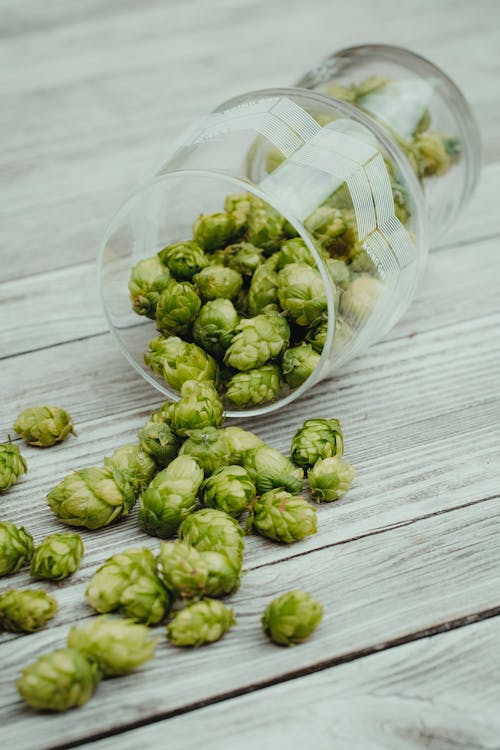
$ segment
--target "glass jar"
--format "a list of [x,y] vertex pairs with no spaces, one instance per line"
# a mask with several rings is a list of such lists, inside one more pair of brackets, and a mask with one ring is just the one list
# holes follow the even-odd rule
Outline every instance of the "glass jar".
[[[281,244],[294,237],[301,238],[324,289],[319,318],[299,316],[279,298],[291,323],[294,343],[308,342],[319,356],[312,373],[294,389],[285,383],[273,400],[238,408],[226,401],[226,416],[255,416],[281,408],[333,373],[385,333],[398,321],[410,302],[423,271],[429,242],[450,225],[468,200],[478,178],[480,142],[473,115],[456,86],[431,63],[403,49],[369,45],[338,52],[302,78],[297,87],[250,92],[226,102],[185,132],[157,174],[130,197],[111,221],[105,234],[99,256],[101,294],[110,327],[129,362],[166,397],[177,399],[178,391],[145,364],[144,353],[157,334],[154,321],[134,314],[127,287],[133,265],[171,244],[191,238],[193,223],[199,215],[223,211],[227,195],[245,194],[251,209],[279,224],[279,231],[266,238],[265,254],[276,259]],[[298,269],[299,282],[293,293],[307,298]]]

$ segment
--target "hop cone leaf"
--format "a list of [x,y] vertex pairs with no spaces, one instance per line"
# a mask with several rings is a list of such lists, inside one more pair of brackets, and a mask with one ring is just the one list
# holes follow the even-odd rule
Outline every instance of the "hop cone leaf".
[[186,241],[170,245],[161,250],[158,254],[159,259],[164,265],[168,267],[171,273],[176,279],[190,281],[196,273],[208,265],[208,260],[201,247],[194,241]]
[[234,217],[232,213],[220,212],[211,214],[201,214],[194,223],[193,228],[193,236],[195,240],[205,251],[210,252],[224,247],[237,237],[238,231]]
[[66,648],[58,650],[42,656],[35,662],[25,667],[17,684],[17,688],[23,700],[35,709],[59,712],[83,705],[91,698],[101,679],[101,674],[97,663],[89,659],[78,650]]
[[150,416],[149,423],[164,423],[170,425],[171,413],[172,408],[175,402],[168,400],[157,409],[152,412]]
[[22,527],[17,527],[12,523],[6,521],[0,523],[0,577],[8,575],[16,572],[24,565],[31,560],[34,550],[33,537]]
[[327,314],[327,299],[323,281],[321,275],[317,270],[306,264],[292,263],[284,267],[278,274],[278,296],[282,309],[288,312],[293,320],[300,326],[309,326],[321,320]]
[[156,475],[142,496],[139,514],[139,524],[143,531],[153,536],[157,536],[164,539],[174,536],[183,520],[192,512],[195,506],[197,493],[203,479],[203,472],[195,460],[185,455],[181,455],[170,463],[168,467]]
[[313,468],[308,471],[308,479],[313,497],[319,502],[330,502],[338,499],[347,492],[350,488],[355,476],[355,468],[343,460],[339,455],[318,460]]
[[128,285],[132,307],[135,312],[140,315],[144,315],[152,319],[155,319],[156,307],[161,293],[167,287],[171,280],[171,276],[169,270],[160,260],[156,255],[139,261],[132,269],[130,280]]
[[13,429],[30,445],[41,447],[48,447],[64,440],[70,432],[74,432],[74,427],[72,419],[68,412],[58,407],[50,406],[36,406],[27,408],[20,413],[13,425]]
[[4,444],[0,444],[0,492],[6,490],[15,484],[23,473],[27,473],[27,465],[22,455],[18,446],[10,442]]
[[[306,335],[305,339],[317,353],[321,354],[323,350],[326,341],[328,329],[328,325],[327,321],[322,321],[309,329]],[[338,318],[337,323],[338,325]]]
[[137,624],[131,620],[115,619],[104,616],[100,616],[91,620],[88,624],[80,628],[72,627],[67,638],[68,648],[75,649],[90,659],[96,661],[104,677],[110,677],[128,674],[152,658],[157,640],[150,637],[150,631],[145,625]]
[[273,400],[279,393],[281,389],[281,374],[278,366],[272,364],[268,364],[261,367],[237,373],[228,380],[226,394],[228,400],[235,406],[239,408],[268,402]]
[[231,447],[225,430],[212,427],[208,427],[201,430],[193,430],[189,432],[189,437],[183,444],[180,450],[179,456],[189,456],[196,460],[206,476],[210,475],[217,469],[230,463],[231,459]]
[[201,487],[201,500],[205,506],[223,511],[234,517],[239,517],[250,505],[256,496],[256,489],[247,472],[242,466],[230,465],[220,468],[204,481]]
[[296,590],[285,593],[273,600],[266,609],[262,618],[262,624],[263,630],[272,641],[282,646],[292,646],[303,642],[313,633],[322,620],[323,608],[321,604],[307,592],[300,590]]
[[172,281],[162,293],[159,299],[156,310],[156,322],[158,330],[165,336],[174,335],[184,336],[190,331],[193,318],[197,315],[201,305],[201,301],[193,285],[187,281],[179,282]]
[[186,518],[179,529],[179,538],[195,547],[200,552],[212,551],[225,554],[235,569],[240,570],[244,547],[243,530],[236,520],[224,512],[208,508],[205,508],[194,513]]
[[264,442],[258,436],[251,432],[236,426],[232,426],[225,428],[225,434],[229,441],[231,449],[231,464],[241,464],[243,456],[247,450],[263,446]]
[[278,270],[289,264],[294,263],[306,264],[312,267],[316,267],[316,262],[313,257],[311,252],[302,238],[295,238],[286,241],[281,246],[278,256]]
[[291,543],[302,539],[315,533],[317,529],[316,510],[304,497],[292,495],[284,490],[272,490],[264,494],[254,503],[252,525],[261,535],[278,542]]
[[180,447],[180,441],[167,423],[160,421],[150,421],[141,430],[138,434],[139,444],[142,451],[150,456],[158,467],[163,468],[167,466],[177,455]]
[[163,377],[172,388],[179,390],[186,380],[213,381],[217,386],[219,377],[218,365],[213,358],[194,343],[188,343],[177,337],[171,336],[167,338],[158,337],[150,342],[149,349],[144,358],[147,365],[156,373]]
[[335,419],[311,419],[305,421],[302,427],[297,431],[292,439],[291,448],[291,457],[293,462],[304,469],[311,468],[320,459],[343,454],[343,432],[339,421]]
[[75,472],[67,476],[47,494],[47,502],[54,513],[64,523],[71,526],[79,526],[91,529],[97,529],[108,525],[122,517],[127,515],[135,502],[135,497],[131,494],[126,496],[116,483],[112,470],[102,467],[89,467]]
[[184,437],[188,435],[190,431],[210,427],[218,427],[222,422],[224,409],[214,386],[210,382],[186,381],[181,388],[181,399],[173,405],[171,413],[171,421],[172,427],[177,435]]
[[277,268],[278,256],[275,254],[266,260],[263,264],[258,267],[253,275],[249,288],[248,299],[248,308],[250,315],[255,316],[264,312],[279,310],[278,289],[278,277]]
[[207,302],[201,309],[193,325],[192,331],[194,340],[204,349],[215,357],[222,357],[232,340],[239,318],[237,311],[230,300],[220,298]]
[[190,599],[203,595],[206,591],[209,569],[208,565],[196,548],[189,544],[181,541],[173,542],[160,542],[160,548],[158,556],[158,566],[160,578],[167,589],[171,592],[173,596]]
[[93,577],[86,591],[87,602],[99,613],[107,613],[117,611],[136,621],[151,625],[161,622],[169,612],[171,605],[170,596],[163,586],[157,573],[155,556],[148,548],[131,548],[114,555],[106,560]]
[[211,599],[205,599],[179,611],[167,626],[167,638],[176,646],[187,646],[196,647],[219,640],[236,622],[233,611],[225,606],[222,602]]
[[298,346],[287,349],[283,355],[281,366],[282,372],[285,379],[290,388],[296,388],[303,384],[314,372],[320,360],[320,355],[308,344],[303,344]]
[[57,581],[65,579],[79,568],[84,551],[84,547],[81,538],[77,533],[63,532],[47,536],[35,550],[31,563],[30,573],[33,578]]
[[125,444],[114,451],[111,457],[104,458],[104,466],[112,471],[115,482],[123,493],[127,496],[132,496],[135,498],[144,490],[151,480],[156,470],[155,460],[146,452],[142,450],[141,446],[136,444]]
[[283,488],[292,493],[300,491],[303,485],[303,470],[295,466],[288,458],[272,447],[266,445],[247,451],[243,457],[243,465],[260,494],[276,488]]
[[0,595],[0,632],[4,630],[16,633],[31,633],[43,627],[56,613],[58,609],[57,601],[44,591],[28,589],[24,590],[9,590]]
[[276,312],[269,312],[247,319],[242,319],[237,327],[237,331],[230,346],[227,350],[224,359],[225,364],[236,369],[244,371],[260,367],[272,359],[276,359],[284,350],[288,344],[290,336],[290,329],[286,319]]
[[194,282],[199,293],[206,301],[214,300],[218,298],[230,299],[234,299],[238,296],[243,284],[243,279],[240,273],[228,267],[221,265],[211,265],[198,273],[194,278]]

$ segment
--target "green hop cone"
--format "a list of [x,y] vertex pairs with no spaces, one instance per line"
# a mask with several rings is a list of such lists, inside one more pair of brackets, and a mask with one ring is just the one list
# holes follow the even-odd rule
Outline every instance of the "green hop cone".
[[280,310],[278,296],[278,275],[277,271],[278,257],[278,253],[268,258],[263,264],[258,267],[253,275],[250,285],[248,295],[248,308],[250,315],[254,316],[267,311],[276,311]]
[[183,444],[180,450],[179,456],[188,456],[196,460],[206,476],[210,475],[217,469],[230,463],[231,459],[231,446],[224,430],[211,427],[198,430],[193,430],[189,432],[189,437]]
[[231,377],[227,383],[226,397],[231,403],[238,408],[255,405],[271,401],[277,396],[281,389],[281,373],[279,367],[273,364],[269,364],[262,367],[237,373]]
[[237,426],[232,426],[225,428],[225,433],[229,441],[231,449],[231,464],[241,464],[244,453],[248,450],[263,446],[265,442],[252,432],[243,429]]
[[230,344],[239,321],[239,316],[232,302],[223,298],[212,300],[204,304],[192,326],[193,340],[214,357],[221,357]]
[[350,323],[358,324],[365,321],[371,314],[377,302],[382,289],[380,281],[368,275],[361,275],[354,279],[349,286],[343,293],[341,301],[341,313]]
[[319,419],[306,420],[301,428],[297,431],[292,439],[291,448],[291,458],[294,463],[304,469],[312,468],[317,460],[343,454],[343,432],[339,421],[335,419]]
[[181,399],[173,405],[171,413],[171,422],[174,432],[179,436],[184,437],[188,435],[190,430],[202,429],[208,427],[217,427],[221,424],[223,419],[224,409],[216,390],[211,382],[186,381],[181,388]]
[[195,547],[200,552],[212,551],[225,554],[235,569],[239,571],[241,567],[244,545],[243,537],[245,532],[234,518],[221,511],[209,508],[205,508],[194,513],[186,518],[179,529],[179,538]]
[[192,322],[201,307],[201,301],[193,285],[187,281],[176,282],[172,281],[160,296],[156,310],[156,322],[158,330],[165,336],[174,335],[182,336],[188,334],[191,328]]
[[194,223],[193,228],[193,236],[195,240],[205,251],[210,252],[226,246],[232,241],[236,239],[238,232],[235,219],[232,213],[221,212],[212,214],[201,214]]
[[447,137],[444,133],[428,131],[418,134],[414,140],[410,148],[414,155],[417,167],[417,173],[420,178],[444,174],[449,170],[453,163],[453,159],[447,149]]
[[306,228],[318,241],[325,250],[329,249],[334,241],[345,233],[347,227],[344,214],[339,208],[324,205],[319,207],[311,214],[307,218],[304,223]]
[[52,406],[36,406],[27,408],[20,413],[13,425],[13,429],[30,445],[41,447],[49,447],[64,440],[70,432],[74,432],[74,427],[72,419],[68,412],[61,408]]
[[337,500],[349,490],[354,479],[355,475],[355,468],[348,463],[343,461],[341,457],[336,456],[318,460],[313,468],[308,471],[308,479],[313,498],[320,502],[329,502]]
[[313,267],[316,267],[316,263],[311,252],[302,238],[294,238],[283,243],[278,254],[278,263],[277,268],[280,270],[287,265],[293,263],[306,264]]
[[252,527],[262,535],[277,542],[290,543],[297,541],[315,533],[317,529],[316,510],[305,498],[291,494],[286,491],[277,489],[266,492],[256,500],[253,508]]
[[367,258],[371,268],[373,268],[373,264],[365,251],[360,251],[355,257],[349,267],[347,265],[344,260],[333,258],[329,258],[326,260],[326,264],[331,277],[336,287],[339,287],[344,290],[349,285],[350,279],[350,270],[354,272],[353,264],[359,256],[364,255],[364,260]]
[[30,573],[33,578],[38,579],[57,581],[63,580],[75,572],[79,567],[84,551],[84,545],[78,533],[64,532],[47,536],[36,548],[31,563]]
[[321,622],[323,613],[323,606],[307,592],[300,590],[293,590],[274,599],[267,607],[262,618],[262,627],[265,634],[275,643],[284,646],[292,646],[302,643],[311,635]]
[[174,536],[180,524],[194,510],[198,490],[203,480],[203,471],[195,460],[187,455],[180,455],[154,478],[142,496],[139,514],[139,524],[142,530],[150,535],[159,537],[163,539]]
[[175,402],[168,400],[157,409],[152,412],[149,419],[149,423],[165,423],[170,425],[171,417],[171,411],[173,406]]
[[115,480],[111,470],[103,467],[88,467],[75,472],[67,476],[47,494],[47,503],[56,516],[65,524],[72,526],[84,527],[94,530],[108,525],[122,517],[127,516],[136,499],[132,494],[126,495],[119,487]]
[[237,327],[235,336],[226,352],[224,359],[225,364],[238,370],[245,371],[261,367],[272,359],[276,359],[284,350],[288,344],[290,336],[290,328],[285,318],[276,312],[271,311],[251,318],[241,320]]
[[209,570],[208,565],[194,546],[181,541],[173,542],[160,542],[160,548],[158,556],[158,569],[159,575],[165,587],[171,592],[173,596],[188,599],[196,598],[206,593],[206,586]]
[[167,267],[175,279],[190,281],[194,275],[208,265],[208,259],[199,245],[194,241],[189,241],[181,242],[170,245],[159,251],[158,256],[161,262]]
[[243,279],[241,273],[223,265],[211,265],[203,270],[194,277],[194,282],[199,293],[205,301],[214,300],[218,298],[230,299],[234,299],[238,296],[243,284]]
[[327,315],[327,299],[324,284],[320,274],[317,270],[305,264],[292,263],[285,266],[278,274],[278,296],[282,309],[288,312],[293,320],[300,326],[309,326],[319,321]]
[[151,456],[143,450],[141,446],[136,444],[125,444],[114,451],[112,455],[104,459],[104,467],[112,471],[114,479],[119,488],[128,496],[130,495],[137,497],[145,488],[151,480],[156,470],[155,462]]
[[25,460],[22,455],[18,446],[12,443],[9,438],[9,443],[0,444],[0,492],[6,490],[15,484],[19,479],[22,474],[27,472],[27,465]]
[[67,646],[78,651],[97,663],[103,677],[110,677],[128,674],[152,658],[157,640],[150,637],[150,630],[144,625],[135,623],[131,620],[113,619],[106,616],[101,616],[93,619],[81,628],[72,627],[67,638]]
[[86,590],[87,601],[93,609],[102,614],[117,611],[138,622],[142,622],[148,625],[153,625],[163,621],[171,608],[171,598],[163,586],[157,573],[155,556],[148,548],[129,548],[108,558],[95,573]]
[[320,355],[308,344],[302,344],[302,345],[290,348],[285,351],[282,358],[281,369],[284,377],[288,385],[292,388],[296,388],[303,384],[314,372],[320,360]]
[[132,269],[130,280],[128,285],[132,307],[135,312],[140,315],[144,315],[152,319],[155,319],[156,307],[161,293],[167,287],[171,280],[171,276],[169,270],[160,260],[156,255],[139,261]]
[[35,662],[24,668],[20,678],[17,682],[17,689],[24,701],[37,710],[60,712],[83,705],[91,698],[101,679],[101,672],[96,662],[89,659],[78,650],[66,648],[43,655]]
[[255,246],[248,242],[239,243],[227,246],[224,251],[224,257],[225,265],[245,276],[251,277],[263,261],[263,250]]
[[16,633],[31,633],[44,627],[47,622],[54,617],[58,609],[57,601],[44,591],[26,589],[28,590],[9,590],[0,595],[0,632],[4,630]]
[[241,561],[239,565],[232,561],[229,556],[221,552],[209,551],[200,552],[202,559],[208,567],[208,577],[205,586],[205,595],[211,597],[222,597],[232,593],[238,589],[240,583]]
[[150,342],[148,352],[144,355],[145,362],[154,372],[164,378],[167,384],[178,391],[186,380],[213,381],[217,386],[219,377],[218,366],[214,359],[195,344],[186,342],[178,337],[171,336],[167,338],[158,337]]
[[306,335],[305,339],[317,353],[321,354],[323,350],[326,341],[328,329],[328,325],[327,321],[322,321],[309,329]]
[[205,599],[179,611],[167,626],[167,637],[173,645],[184,647],[196,647],[219,640],[236,622],[233,611],[217,600]]
[[247,472],[243,467],[235,465],[228,465],[220,468],[204,481],[201,487],[201,501],[205,506],[223,511],[234,517],[239,517],[250,505],[256,496],[256,489]]
[[8,575],[16,572],[32,559],[34,549],[33,536],[22,527],[17,527],[12,523],[5,521],[0,523],[0,577]]
[[277,488],[283,488],[293,493],[300,491],[303,485],[303,471],[295,466],[289,459],[277,450],[269,446],[265,445],[248,451],[244,454],[242,463],[254,484],[259,494]]
[[238,236],[245,231],[248,215],[251,205],[251,200],[249,194],[231,194],[226,197],[224,207],[227,212],[231,214],[234,220],[236,233]]
[[180,441],[171,428],[167,423],[159,421],[151,421],[142,428],[138,434],[139,443],[141,450],[152,458],[156,465],[161,468],[165,467],[177,456],[180,446]]
[[284,218],[271,206],[256,198],[252,198],[250,210],[248,214],[247,224],[248,228],[248,241],[252,244],[260,248],[269,253],[279,250],[281,241],[284,236]]

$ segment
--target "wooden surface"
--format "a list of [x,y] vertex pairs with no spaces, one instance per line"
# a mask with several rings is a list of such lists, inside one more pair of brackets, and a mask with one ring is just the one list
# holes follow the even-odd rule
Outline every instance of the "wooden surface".
[[[383,341],[291,408],[244,424],[283,451],[303,416],[332,414],[342,419],[347,439],[346,455],[358,468],[354,489],[340,502],[319,509],[319,534],[288,548],[253,537],[246,538],[246,577],[233,600],[239,624],[221,643],[188,654],[160,642],[156,659],[131,677],[103,682],[96,697],[81,710],[57,717],[36,715],[21,705],[13,685],[21,667],[46,650],[63,645],[70,622],[90,617],[82,592],[98,564],[115,550],[135,544],[157,545],[138,530],[135,510],[127,521],[101,532],[83,533],[87,556],[75,578],[52,587],[61,609],[49,628],[31,636],[0,635],[0,723],[3,741],[24,750],[42,750],[78,746],[99,750],[153,748],[240,750],[314,747],[318,750],[500,748],[500,552],[499,539],[500,437],[500,272],[498,195],[500,190],[500,106],[498,97],[500,5],[495,0],[472,3],[440,0],[333,3],[329,0],[225,0],[170,2],[155,0],[51,0],[1,0],[0,227],[0,439],[5,439],[16,413],[28,403],[58,403],[72,412],[79,435],[48,451],[24,448],[30,471],[14,489],[1,497],[1,517],[28,526],[37,541],[60,527],[44,502],[45,493],[68,471],[96,462],[133,436],[160,399],[155,391],[130,369],[109,336],[97,299],[95,253],[107,219],[135,184],[154,171],[173,137],[187,124],[229,96],[251,89],[290,83],[334,48],[369,41],[406,45],[432,59],[454,77],[474,107],[484,139],[484,170],[472,204],[430,256],[425,279],[408,313]],[[312,639],[297,649],[280,649],[264,641],[258,625],[262,610],[273,596],[298,584],[318,596],[325,605],[325,620]],[[1,583],[2,587],[31,585],[26,571]]]

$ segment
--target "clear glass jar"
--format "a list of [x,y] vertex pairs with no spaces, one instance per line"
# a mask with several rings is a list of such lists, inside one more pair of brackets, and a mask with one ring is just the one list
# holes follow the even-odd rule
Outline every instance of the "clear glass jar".
[[366,46],[338,52],[300,80],[299,87],[252,92],[230,100],[187,130],[157,174],[129,198],[112,220],[105,234],[99,257],[101,294],[110,327],[129,362],[164,395],[175,400],[177,392],[145,365],[144,356],[150,340],[156,337],[155,322],[132,312],[127,285],[133,265],[170,244],[189,239],[197,215],[222,211],[227,195],[246,193],[254,203],[281,214],[284,239],[299,236],[308,248],[325,287],[323,323],[303,332],[321,354],[313,373],[294,390],[285,385],[273,401],[237,410],[226,403],[226,416],[255,416],[281,408],[333,373],[394,326],[410,302],[424,268],[429,241],[452,222],[470,196],[478,177],[480,143],[475,121],[465,100],[452,82],[429,62],[400,48]]

